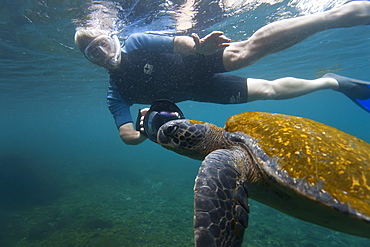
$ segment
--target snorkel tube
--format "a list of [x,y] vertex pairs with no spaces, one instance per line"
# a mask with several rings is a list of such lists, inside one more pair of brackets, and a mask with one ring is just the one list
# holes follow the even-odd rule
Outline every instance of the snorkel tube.
[[[144,130],[142,132],[147,138],[156,143],[157,143],[157,133],[160,127],[164,124],[172,120],[180,119],[184,119],[185,117],[181,110],[177,105],[170,101],[161,99],[154,101],[152,105],[146,114],[144,118],[143,124]],[[138,123],[140,120],[140,109],[137,122],[136,129],[140,132],[140,127]]]

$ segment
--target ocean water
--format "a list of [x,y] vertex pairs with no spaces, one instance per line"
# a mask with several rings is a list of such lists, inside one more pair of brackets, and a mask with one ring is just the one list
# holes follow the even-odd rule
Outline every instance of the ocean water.
[[[74,45],[73,38],[76,27],[87,23],[85,16],[92,13],[94,4],[87,0],[70,1],[52,0],[1,0],[0,5],[0,210],[0,247],[32,247],[165,246],[193,246],[193,185],[200,163],[168,151],[149,141],[137,146],[126,146],[121,142],[105,101],[109,75],[104,70],[89,63]],[[187,33],[195,31],[202,35],[211,30],[222,30],[233,40],[245,39],[264,24],[278,19],[320,11],[342,4],[342,1],[195,1],[204,11],[192,16],[193,26],[188,19],[182,22],[185,26],[180,30],[174,17],[187,7],[187,1],[137,1],[100,2],[112,13],[113,18],[118,15],[117,27],[126,35],[138,31],[155,31]],[[295,46],[277,54],[271,55],[253,65],[234,74],[247,77],[274,79],[287,76],[314,79],[329,71],[370,81],[370,26],[326,31],[315,35]],[[370,142],[370,115],[341,94],[328,90],[289,100],[277,101],[262,101],[237,105],[222,105],[186,101],[178,104],[188,118],[203,120],[222,126],[230,115],[248,111],[262,111],[283,113],[310,118],[330,125]],[[243,246],[370,246],[369,240],[340,233],[292,218],[251,200],[251,215]],[[135,105],[131,112],[135,114],[144,105]]]

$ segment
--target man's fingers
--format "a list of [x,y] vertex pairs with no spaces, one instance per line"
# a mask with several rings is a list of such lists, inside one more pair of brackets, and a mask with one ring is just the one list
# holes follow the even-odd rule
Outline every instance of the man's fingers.
[[220,31],[214,31],[210,33],[209,36],[219,36],[224,35],[224,32]]
[[191,36],[196,44],[197,45],[199,45],[201,41],[200,37],[195,33],[192,33]]
[[219,44],[228,43],[232,40],[228,38],[225,35],[221,34],[217,34],[208,38],[210,39],[215,43]]
[[230,46],[230,43],[222,43],[217,46],[221,47],[226,47]]
[[215,31],[210,34],[208,35],[212,38],[218,39],[221,38],[226,40],[230,40],[224,35],[224,32],[219,31]]
[[143,119],[143,115],[144,117],[149,110],[149,108],[143,108],[144,109],[141,109],[140,113],[142,116]]

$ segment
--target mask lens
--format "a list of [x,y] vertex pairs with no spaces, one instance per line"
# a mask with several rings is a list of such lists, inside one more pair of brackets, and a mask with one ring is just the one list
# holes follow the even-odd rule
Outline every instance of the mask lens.
[[87,59],[92,62],[96,62],[103,58],[105,58],[110,54],[115,54],[116,52],[116,46],[113,39],[110,37],[105,35],[101,35],[94,39],[85,49],[84,53]]
[[99,59],[102,55],[102,51],[99,46],[93,46],[95,47],[91,47],[88,51],[86,55],[87,57],[90,61],[94,61],[95,62],[99,60]]

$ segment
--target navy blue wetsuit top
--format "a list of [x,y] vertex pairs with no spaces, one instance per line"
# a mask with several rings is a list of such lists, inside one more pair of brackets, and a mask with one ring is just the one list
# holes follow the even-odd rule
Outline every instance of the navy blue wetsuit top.
[[132,34],[126,41],[122,51],[122,56],[120,68],[109,71],[110,77],[110,85],[107,98],[108,102],[108,106],[115,120],[117,127],[129,122],[134,122],[130,113],[130,106],[134,104],[152,104],[155,99],[165,99],[177,102],[188,100],[219,103],[235,103],[246,102],[247,94],[245,79],[237,76],[223,74],[225,71],[222,61],[222,49],[214,54],[209,56],[199,55],[186,55],[173,52],[173,46],[174,38],[172,37],[150,34]]
[[[140,85],[141,83],[138,79],[139,75],[144,73],[144,65],[138,75],[134,75],[137,71],[133,71],[129,68],[126,67],[129,54],[133,52],[142,50],[155,52],[159,51],[167,53],[173,53],[173,42],[174,38],[172,37],[158,35],[140,34],[131,34],[125,42],[125,44],[122,49],[122,59],[121,68],[116,71],[110,71],[110,84],[107,97],[107,101],[108,107],[114,117],[117,127],[129,122],[133,122],[129,107],[135,103],[142,103],[151,104],[151,99],[144,101],[135,98],[142,96],[146,90],[150,90],[150,85],[146,88]],[[140,67],[140,65],[136,65],[135,67]],[[147,66],[149,71],[150,67],[151,66]]]

